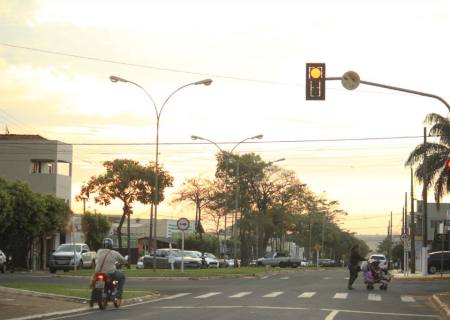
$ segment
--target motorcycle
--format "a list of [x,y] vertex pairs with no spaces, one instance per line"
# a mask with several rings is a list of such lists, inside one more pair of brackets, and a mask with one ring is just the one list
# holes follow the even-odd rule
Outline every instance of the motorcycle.
[[[120,308],[120,303],[117,297],[118,281],[113,279],[110,274],[102,273],[96,273],[91,281],[91,287],[92,289],[91,294],[90,305],[92,308],[96,302],[101,310],[107,309],[108,302],[112,302],[116,308]],[[121,264],[116,264],[116,268],[119,269],[121,268]],[[128,260],[128,256],[125,256],[125,259]]]
[[103,273],[96,273],[95,276],[95,283],[92,289],[91,295],[90,306],[92,307],[96,301],[100,309],[104,310],[107,306],[108,302],[112,302],[117,309],[120,305],[116,296],[117,294],[118,282],[117,280],[113,280],[111,276],[107,274]]

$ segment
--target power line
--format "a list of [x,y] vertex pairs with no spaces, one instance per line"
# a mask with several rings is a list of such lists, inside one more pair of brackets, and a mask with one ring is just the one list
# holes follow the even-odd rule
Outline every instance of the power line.
[[132,63],[116,60],[101,58],[87,56],[81,55],[58,51],[42,49],[33,47],[21,46],[3,42],[0,42],[1,46],[25,50],[47,54],[62,56],[98,62],[114,64],[155,70],[169,72],[180,73],[194,75],[200,75],[209,77],[243,81],[267,84],[286,86],[300,86],[300,83],[291,83],[257,79],[215,74],[197,72],[185,70],[170,68],[160,67],[142,64]]

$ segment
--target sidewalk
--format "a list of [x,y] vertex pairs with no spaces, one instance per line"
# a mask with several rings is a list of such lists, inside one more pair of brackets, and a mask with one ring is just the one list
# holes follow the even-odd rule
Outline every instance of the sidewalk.
[[[407,281],[450,281],[450,273],[439,274],[435,274],[431,275],[430,274],[422,275],[419,271],[414,274],[405,274],[402,272],[400,272],[397,270],[390,272],[394,279],[402,281],[402,280]],[[450,290],[449,292],[437,293],[432,295],[431,300],[440,311],[443,315],[450,319]]]

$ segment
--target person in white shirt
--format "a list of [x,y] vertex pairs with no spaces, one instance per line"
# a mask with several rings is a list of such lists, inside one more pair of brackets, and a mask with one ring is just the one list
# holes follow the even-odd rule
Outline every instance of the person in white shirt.
[[127,265],[128,261],[118,252],[113,249],[113,240],[109,238],[105,238],[102,242],[102,247],[104,248],[98,250],[97,255],[97,261],[95,271],[95,273],[103,273],[107,274],[113,278],[113,279],[118,281],[118,287],[116,297],[120,305],[122,301],[122,296],[125,283],[125,276],[123,272],[119,271],[116,267],[116,263]]

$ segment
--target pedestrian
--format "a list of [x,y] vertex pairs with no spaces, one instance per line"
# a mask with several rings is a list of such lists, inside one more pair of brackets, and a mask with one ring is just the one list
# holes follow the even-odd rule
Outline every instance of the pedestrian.
[[360,261],[365,261],[366,259],[360,255],[359,250],[359,245],[355,244],[351,249],[349,263],[348,267],[350,275],[349,278],[348,284],[348,288],[349,290],[353,290],[354,289],[352,286],[358,275],[358,272],[361,271],[359,264]]

